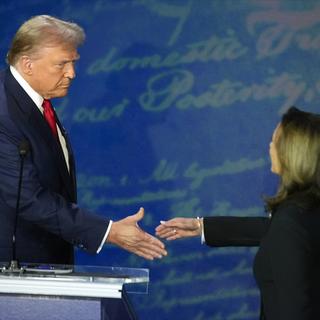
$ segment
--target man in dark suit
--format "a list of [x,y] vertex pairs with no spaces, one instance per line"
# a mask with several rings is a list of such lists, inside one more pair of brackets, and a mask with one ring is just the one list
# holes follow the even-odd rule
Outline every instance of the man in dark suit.
[[115,222],[78,207],[77,203],[74,158],[67,135],[51,106],[50,99],[65,96],[75,75],[74,63],[79,59],[77,48],[84,40],[84,32],[78,25],[48,16],[36,16],[23,24],[16,33],[7,56],[9,68],[0,73],[0,228],[0,261],[9,261],[12,257],[12,237],[14,229],[15,211],[19,178],[20,159],[19,148],[22,141],[27,141],[29,151],[24,160],[19,216],[16,234],[16,255],[19,260],[25,262],[68,264],[74,263],[73,247],[77,246],[91,253],[98,253],[107,241],[147,259],[159,258],[166,254],[164,246],[160,241],[139,228],[137,222],[143,218],[144,212],[142,208],[136,214]]

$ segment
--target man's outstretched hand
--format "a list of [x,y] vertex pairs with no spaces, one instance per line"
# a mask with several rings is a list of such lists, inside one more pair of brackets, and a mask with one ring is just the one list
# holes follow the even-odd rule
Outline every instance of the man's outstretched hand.
[[142,230],[138,225],[138,223],[144,216],[144,209],[140,207],[140,210],[135,214],[127,217],[121,220],[113,222],[111,228],[111,229],[106,242],[114,244],[130,252],[147,259],[152,260],[155,258],[161,258],[167,255],[167,252],[164,245],[161,241]]

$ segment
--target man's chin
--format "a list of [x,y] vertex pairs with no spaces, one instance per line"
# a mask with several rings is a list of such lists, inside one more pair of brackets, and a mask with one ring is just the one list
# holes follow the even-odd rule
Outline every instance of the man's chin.
[[53,91],[50,95],[51,98],[56,98],[65,97],[68,93],[69,87],[65,88],[63,88],[58,91],[54,92]]

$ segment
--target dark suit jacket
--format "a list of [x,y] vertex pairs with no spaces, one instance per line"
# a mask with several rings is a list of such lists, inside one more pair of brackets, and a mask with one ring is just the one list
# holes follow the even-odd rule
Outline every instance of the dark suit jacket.
[[320,309],[319,305],[320,295],[320,204],[307,209],[292,201],[285,201],[277,210],[271,219],[259,217],[246,218],[236,217],[209,217],[204,219],[204,228],[206,243],[211,246],[260,246],[254,261],[254,274],[261,293],[261,312],[260,319],[273,320],[315,320],[320,319]]
[[30,262],[49,263],[72,264],[74,260],[73,253],[73,246],[77,246],[93,253],[98,249],[108,226],[108,220],[79,208],[76,204],[76,187],[73,156],[67,136],[60,123],[60,128],[66,139],[70,158],[70,174],[67,168],[60,144],[53,137],[47,124],[38,108],[14,78],[9,70],[0,73],[0,260],[5,262],[11,260],[12,252],[12,237],[16,203],[20,163],[18,148],[23,139],[29,140],[30,152],[25,158],[19,214],[16,239],[17,257],[21,262]]

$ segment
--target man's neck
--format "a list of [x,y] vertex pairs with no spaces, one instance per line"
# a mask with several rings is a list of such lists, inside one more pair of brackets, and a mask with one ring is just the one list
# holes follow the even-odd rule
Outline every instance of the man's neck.
[[23,76],[21,72],[19,72],[18,68],[14,67],[15,66],[10,65],[10,72],[11,72],[13,76],[23,89],[33,101],[37,106],[39,109],[42,105],[43,101],[43,97],[35,91]]

